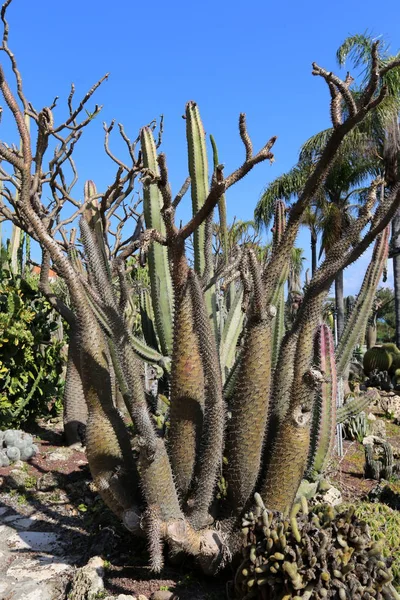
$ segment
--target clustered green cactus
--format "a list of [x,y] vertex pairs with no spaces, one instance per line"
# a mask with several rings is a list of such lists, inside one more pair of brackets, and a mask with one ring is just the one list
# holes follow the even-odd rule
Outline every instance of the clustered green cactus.
[[38,453],[38,447],[33,443],[33,439],[31,435],[20,430],[8,429],[10,430],[0,431],[0,466],[4,467],[8,466],[12,463],[20,460],[27,461]]
[[363,362],[364,372],[368,377],[366,385],[370,387],[379,387],[384,390],[388,391],[394,389],[398,389],[400,381],[400,351],[394,343],[385,343],[380,346],[375,346],[367,350],[363,358]]
[[364,448],[365,452],[365,461],[364,474],[367,479],[374,479],[379,481],[383,479],[389,480],[396,471],[399,472],[399,463],[394,461],[393,450],[391,445],[388,441],[382,440],[370,444],[365,444]]
[[337,512],[333,507],[317,506],[310,511],[303,496],[301,504],[295,505],[288,516],[267,510],[258,495],[254,510],[244,516],[242,527],[244,542],[242,553],[243,559],[237,571],[234,583],[234,598],[240,600],[255,598],[262,600],[289,600],[335,598],[342,600],[383,600],[400,598],[392,585],[393,575],[390,569],[391,560],[383,557],[383,544],[372,540],[367,524],[356,517],[353,507]]

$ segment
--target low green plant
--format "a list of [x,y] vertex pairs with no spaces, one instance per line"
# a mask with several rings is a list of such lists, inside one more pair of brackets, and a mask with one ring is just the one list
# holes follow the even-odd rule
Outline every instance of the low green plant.
[[364,521],[368,524],[370,530],[371,536],[375,541],[384,540],[385,542],[382,546],[384,556],[393,559],[391,567],[394,578],[394,584],[397,590],[400,590],[400,538],[399,534],[400,526],[400,512],[382,503],[362,502],[356,505],[355,512],[356,516]]
[[26,279],[12,273],[6,267],[1,271],[0,279],[0,421],[3,427],[17,427],[37,417],[55,416],[60,408],[63,388],[62,371],[64,361],[61,350],[63,343],[53,338],[53,333],[59,326],[54,313],[46,299],[37,289],[37,280],[33,277]]

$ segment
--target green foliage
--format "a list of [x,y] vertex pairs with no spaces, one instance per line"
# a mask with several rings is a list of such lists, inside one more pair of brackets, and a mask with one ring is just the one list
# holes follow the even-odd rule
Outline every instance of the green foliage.
[[3,427],[17,426],[33,418],[41,416],[54,416],[60,408],[63,384],[61,374],[64,361],[61,352],[63,344],[53,339],[53,333],[58,327],[54,314],[49,304],[37,289],[37,281],[31,277],[29,282],[3,268],[1,273],[0,294],[0,418]]
[[380,343],[394,341],[395,337],[395,315],[394,292],[391,288],[386,287],[378,289],[376,296],[374,310],[377,329],[377,342]]

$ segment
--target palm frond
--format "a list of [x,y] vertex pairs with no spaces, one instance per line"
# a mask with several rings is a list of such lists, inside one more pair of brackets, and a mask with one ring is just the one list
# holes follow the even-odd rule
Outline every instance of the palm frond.
[[263,227],[268,228],[271,222],[274,212],[274,207],[277,200],[282,199],[289,201],[300,193],[313,169],[313,165],[304,162],[299,163],[288,172],[277,178],[267,186],[256,206],[254,214],[255,221],[258,227]]

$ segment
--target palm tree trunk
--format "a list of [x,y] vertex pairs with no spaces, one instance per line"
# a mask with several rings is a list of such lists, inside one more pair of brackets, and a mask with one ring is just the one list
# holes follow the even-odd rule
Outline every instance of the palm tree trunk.
[[312,270],[312,274],[313,276],[317,268],[317,237],[315,233],[316,232],[311,231],[311,252]]
[[344,297],[343,270],[337,274],[335,281],[335,300],[337,316],[337,335],[338,341],[342,334],[344,327]]
[[395,309],[396,335],[395,339],[397,347],[400,347],[400,208],[392,220],[391,254],[393,258],[393,267],[394,285],[395,299],[394,303]]

